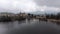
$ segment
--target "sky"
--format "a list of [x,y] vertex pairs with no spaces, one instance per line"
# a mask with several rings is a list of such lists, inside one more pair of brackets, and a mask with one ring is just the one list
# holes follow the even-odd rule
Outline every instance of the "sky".
[[60,1],[60,0],[0,0],[0,12],[10,12],[14,13],[25,12],[31,12],[40,11],[45,12],[46,11],[51,12],[49,11],[54,12],[52,11],[56,12],[60,12],[60,3],[59,5]]

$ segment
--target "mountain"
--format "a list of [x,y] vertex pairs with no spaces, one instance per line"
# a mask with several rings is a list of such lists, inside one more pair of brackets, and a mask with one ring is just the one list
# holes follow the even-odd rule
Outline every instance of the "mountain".
[[43,14],[43,15],[48,14],[56,14],[60,11],[36,11],[34,12],[30,12],[30,14],[40,15]]
[[59,13],[59,11],[45,11],[46,14],[55,14]]
[[42,14],[46,14],[44,12],[40,11],[36,11],[34,12],[30,12],[30,14],[41,15]]

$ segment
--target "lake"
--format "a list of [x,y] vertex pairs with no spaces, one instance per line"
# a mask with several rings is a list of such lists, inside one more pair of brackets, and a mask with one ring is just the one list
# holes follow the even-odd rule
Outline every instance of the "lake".
[[60,25],[59,25],[55,23],[43,21],[39,21],[39,19],[29,19],[31,20],[25,19],[27,20],[19,21],[7,22],[0,22],[0,34],[60,34]]

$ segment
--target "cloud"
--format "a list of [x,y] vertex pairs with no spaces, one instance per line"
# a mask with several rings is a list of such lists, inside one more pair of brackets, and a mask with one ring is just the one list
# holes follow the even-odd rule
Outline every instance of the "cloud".
[[45,5],[55,7],[60,7],[60,0],[33,0],[39,5]]
[[[2,8],[9,12],[18,13],[21,11],[22,12],[26,12],[39,11],[60,11],[60,3],[59,5],[60,1],[59,3],[60,0],[0,0],[0,8]],[[2,12],[1,10],[0,12]]]
[[0,0],[0,6],[1,4],[0,8],[8,9],[11,10],[15,10],[16,9],[26,11],[26,12],[33,11],[35,10],[36,4],[31,0]]
[[37,8],[37,11],[55,11],[59,12],[60,10],[60,8],[54,7],[49,7],[45,5],[43,6],[37,6],[36,10]]

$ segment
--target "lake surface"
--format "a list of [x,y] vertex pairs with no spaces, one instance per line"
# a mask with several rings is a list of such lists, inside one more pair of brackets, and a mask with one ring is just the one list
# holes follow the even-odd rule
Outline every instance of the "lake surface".
[[39,21],[38,19],[29,19],[31,20],[25,19],[27,20],[19,21],[7,22],[0,22],[0,34],[60,34],[60,25],[58,25],[55,23],[43,21]]

